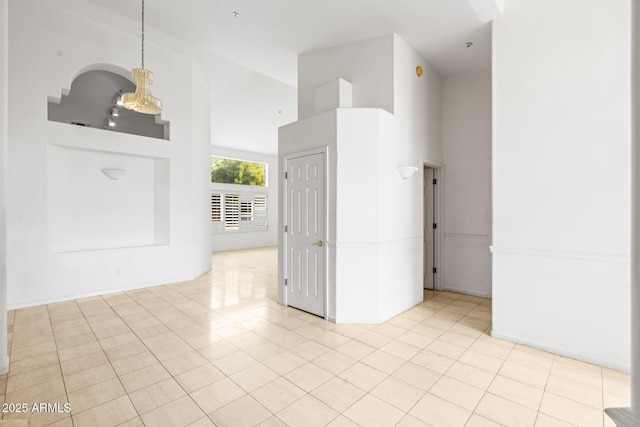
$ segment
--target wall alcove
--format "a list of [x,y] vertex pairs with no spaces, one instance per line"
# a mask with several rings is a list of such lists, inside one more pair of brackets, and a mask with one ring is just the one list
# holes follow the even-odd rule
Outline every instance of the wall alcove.
[[169,122],[161,120],[160,115],[143,114],[129,110],[117,104],[119,94],[135,91],[135,85],[128,79],[116,73],[105,70],[91,70],[79,74],[73,81],[67,95],[63,94],[59,100],[49,99],[48,104],[48,120],[76,125],[161,139],[169,140]]

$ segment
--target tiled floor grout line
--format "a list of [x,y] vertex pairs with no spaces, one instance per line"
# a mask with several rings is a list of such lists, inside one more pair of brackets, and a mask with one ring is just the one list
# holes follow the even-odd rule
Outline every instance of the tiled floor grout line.
[[[422,405],[421,412],[415,412],[415,418],[424,422],[428,420],[423,402],[435,402],[435,400],[424,400],[429,393],[469,413],[464,424],[471,425],[472,420],[479,421],[483,419],[498,423],[493,415],[480,415],[476,411],[487,395],[492,393],[494,406],[501,402],[509,402],[535,412],[531,422],[536,423],[554,419],[564,423],[567,414],[554,410],[542,417],[542,403],[547,396],[554,396],[576,404],[575,408],[586,407],[594,408],[588,402],[595,404],[597,398],[604,407],[605,399],[613,395],[605,393],[605,370],[601,367],[597,370],[600,388],[599,398],[592,394],[595,377],[590,374],[577,382],[570,379],[571,369],[583,369],[580,365],[553,354],[529,350],[518,345],[503,346],[507,351],[495,346],[499,346],[501,341],[490,341],[491,306],[485,300],[448,293],[426,293],[424,302],[411,309],[380,325],[337,325],[313,318],[288,307],[276,306],[272,304],[276,294],[269,287],[273,280],[272,276],[255,273],[248,275],[248,281],[254,280],[256,284],[246,286],[236,281],[226,293],[218,289],[216,282],[225,279],[220,271],[213,271],[201,278],[176,284],[158,286],[114,294],[112,299],[108,296],[98,296],[99,304],[93,305],[92,298],[73,300],[73,305],[79,312],[105,356],[110,368],[114,371],[124,395],[109,401],[92,401],[93,406],[83,409],[84,412],[126,396],[136,415],[129,420],[136,425],[146,425],[141,416],[150,413],[160,413],[176,400],[158,400],[151,409],[146,409],[148,404],[143,404],[144,414],[133,403],[132,394],[156,385],[165,380],[149,376],[148,381],[154,380],[153,384],[135,382],[135,384],[146,384],[129,394],[124,385],[123,379],[115,368],[113,357],[107,356],[110,352],[103,347],[108,342],[101,342],[97,336],[103,336],[102,341],[123,335],[121,339],[113,339],[109,344],[125,342],[114,347],[124,347],[129,337],[123,336],[130,333],[141,346],[135,348],[153,356],[144,363],[153,361],[152,365],[160,365],[168,374],[168,379],[177,384],[182,394],[179,399],[189,395],[189,402],[205,415],[196,421],[202,422],[206,420],[214,425],[221,414],[230,412],[222,410],[242,399],[249,400],[257,407],[262,408],[265,423],[270,422],[294,425],[289,423],[291,413],[303,408],[302,399],[308,404],[313,400],[330,409],[323,420],[329,415],[334,414],[328,423],[344,421],[362,425],[363,409],[373,404],[378,399],[397,410],[397,414],[392,411],[393,417],[400,416],[398,423],[410,422],[413,411]],[[221,380],[226,380],[242,391],[242,395],[217,407],[213,412],[207,413],[204,406],[200,406],[192,394]],[[63,335],[64,341],[59,341],[56,336],[53,319],[56,318],[56,324],[63,323],[58,320],[68,316],[73,320],[73,311],[66,313],[66,307],[50,304],[44,306],[53,338],[58,368],[62,376],[65,396],[69,402],[68,384],[62,368],[64,363],[60,360],[59,346],[83,342],[85,337],[75,340]],[[20,338],[20,356],[27,354],[23,349],[31,346],[23,343],[37,342],[35,331],[28,327],[32,321],[36,329],[44,313],[37,310],[31,311],[13,312],[12,326],[18,325],[18,334],[11,336]],[[335,405],[324,399],[319,391],[323,386],[325,394],[328,390],[328,383],[336,380],[345,381],[358,391],[358,398],[350,402],[346,408],[342,405]],[[509,371],[517,373],[516,369],[528,367],[529,358],[540,358],[541,364],[536,363],[531,372],[536,371],[550,361],[549,369],[545,371],[544,386],[540,388],[541,382],[532,377],[535,382],[529,383],[528,377],[518,375],[513,377],[505,370],[504,376],[500,373],[510,361]],[[180,380],[188,380],[184,384],[177,379],[179,376],[205,365],[216,368],[222,376],[207,385],[201,386],[199,380],[193,381],[186,376]],[[284,407],[264,399],[266,390],[275,390],[286,383],[304,392],[300,397],[292,401],[284,400],[279,401]],[[542,393],[535,410],[531,404],[519,402],[534,402],[530,399],[513,398],[505,387],[509,384],[506,380],[522,384],[525,391],[530,387]],[[289,373],[305,366],[313,367],[327,372],[318,376],[318,380],[328,374],[327,378],[314,385],[315,381],[300,383],[290,379]],[[554,381],[569,381],[568,385],[574,382],[578,390],[587,390],[589,394],[583,397],[573,392],[562,389],[560,394],[552,393],[549,388],[555,365],[561,370]],[[393,390],[391,384],[406,384],[408,390],[413,389],[421,392],[411,396],[411,405],[402,405],[400,400],[381,397]],[[463,385],[469,387],[483,391],[479,393],[469,390],[473,399],[478,398],[471,410],[470,398],[449,400],[445,397]],[[102,334],[100,322],[109,322],[109,316],[116,318],[126,326],[127,332],[106,331]],[[200,365],[194,360],[184,364],[180,363],[181,369],[174,370],[178,365],[166,363],[193,352],[206,361],[204,365]],[[413,380],[406,374],[420,372],[418,368],[433,372],[433,378],[428,376],[418,381],[425,387],[414,385]],[[151,342],[146,340],[166,334],[170,344],[176,336],[180,341],[181,349],[166,348],[161,338]],[[238,364],[224,362],[220,366],[216,362],[232,355],[241,356],[245,361]],[[65,354],[74,356],[72,360],[81,358],[83,344],[73,344],[68,349],[78,349]],[[223,356],[217,357],[210,349],[217,343],[224,343]],[[250,372],[263,372],[267,375],[261,380],[246,381]],[[113,380],[102,380],[102,370],[97,382],[83,387],[70,394]],[[479,377],[480,381],[463,379],[461,375],[474,375],[483,371],[486,375]],[[376,380],[361,381],[357,376],[370,371]],[[618,392],[620,384],[624,384],[624,376],[617,376],[623,380],[612,382],[611,390]],[[153,330],[156,326],[140,327],[146,319],[155,320],[159,329]],[[497,384],[498,376],[505,378],[499,384],[498,395],[489,391],[493,385]],[[4,399],[6,399],[9,382],[8,374],[4,386]],[[36,363],[45,362],[50,363],[53,357],[44,359],[34,359]],[[77,425],[73,417],[67,417],[69,425]],[[28,367],[31,361],[21,365],[21,374]],[[289,359],[294,368],[285,371]],[[469,366],[454,372],[454,366]],[[566,387],[564,382],[557,382],[554,386]],[[300,384],[314,384],[312,390]],[[207,334],[210,334],[211,344],[204,345],[207,341]],[[584,372],[597,372],[586,366]],[[16,350],[11,341],[9,347],[11,352]],[[23,377],[16,385],[23,388]],[[34,382],[27,387],[37,387],[38,382]],[[599,417],[601,424],[605,420],[600,412]],[[285,352],[297,358],[290,360]],[[403,374],[395,375],[402,369],[407,369]],[[484,381],[489,380],[486,386],[479,387]],[[190,333],[191,328],[203,329],[201,332],[194,330]],[[273,357],[274,365],[266,362]],[[391,378],[393,381],[384,386],[382,385]],[[163,307],[168,308],[166,316],[163,312]],[[42,381],[38,372],[36,381]],[[276,381],[281,381],[280,385],[272,385]],[[230,301],[231,306],[225,306],[226,301]],[[337,365],[327,365],[335,360]],[[74,384],[84,384],[74,379]],[[252,371],[246,370],[254,367],[258,370]],[[100,321],[100,315],[104,315],[105,319]],[[236,374],[247,371],[244,376]],[[221,301],[218,307],[214,301]],[[91,312],[96,309],[95,318]],[[244,277],[240,276],[237,280],[242,281]],[[264,343],[266,347],[260,347],[260,343]],[[345,373],[353,368],[353,373]],[[541,369],[539,379],[543,379]],[[218,376],[212,372],[211,378]],[[250,385],[246,389],[241,384]],[[238,408],[242,405],[238,404],[232,408]],[[438,360],[433,356],[444,357]],[[307,357],[299,356],[305,352]],[[224,371],[217,366],[226,367]],[[93,317],[91,324],[88,317]],[[118,364],[120,370],[124,365]],[[263,389],[262,395],[257,391]],[[29,335],[21,335],[26,331]],[[271,389],[263,388],[271,385]],[[434,388],[440,383],[439,389]],[[266,287],[260,287],[265,282]],[[234,367],[242,366],[239,370]],[[471,371],[464,370],[472,367]],[[303,361],[300,366],[298,360]],[[364,384],[366,389],[360,388]],[[381,394],[375,390],[381,390]]]

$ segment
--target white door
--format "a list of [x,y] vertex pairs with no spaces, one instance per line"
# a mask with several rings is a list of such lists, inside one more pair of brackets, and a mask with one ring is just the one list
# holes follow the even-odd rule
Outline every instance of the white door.
[[287,159],[286,164],[287,213],[286,220],[287,305],[324,317],[325,313],[325,205],[325,153],[318,153]]
[[436,272],[435,267],[435,227],[438,227],[435,223],[435,190],[434,192],[435,178],[434,169],[426,166],[424,169],[424,256],[424,289],[434,289],[435,276]]

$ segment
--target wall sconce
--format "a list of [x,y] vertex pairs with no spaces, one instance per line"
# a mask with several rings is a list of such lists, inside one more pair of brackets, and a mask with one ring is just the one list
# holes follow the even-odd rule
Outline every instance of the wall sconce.
[[105,168],[101,170],[102,173],[109,178],[113,180],[118,180],[124,176],[127,172],[126,170]]
[[413,175],[418,169],[418,167],[412,166],[399,166],[397,167],[399,175],[403,179],[407,179]]

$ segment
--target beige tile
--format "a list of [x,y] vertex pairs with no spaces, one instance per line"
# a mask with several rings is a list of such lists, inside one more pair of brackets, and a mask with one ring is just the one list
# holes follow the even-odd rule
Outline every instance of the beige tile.
[[529,368],[546,372],[549,372],[553,363],[554,356],[553,354],[533,349],[518,345],[512,351],[509,355],[506,360]]
[[397,339],[392,341],[380,348],[380,350],[384,351],[402,359],[408,360],[415,356],[421,349],[421,348],[399,341]]
[[495,395],[535,410],[538,410],[543,394],[543,390],[525,384],[499,375],[497,375],[488,389],[488,391]]
[[143,422],[148,426],[156,426],[160,427],[165,426],[170,427],[187,425],[196,421],[206,416],[189,396],[184,396],[163,406],[141,415]]
[[184,396],[186,393],[172,377],[132,393],[129,396],[134,406],[139,414],[143,414],[167,404]]
[[263,361],[263,364],[279,374],[284,375],[289,372],[307,363],[307,361],[300,357],[295,354],[288,351],[284,351],[284,352],[274,355],[267,359]]
[[407,361],[398,357],[390,354],[381,350],[377,350],[364,358],[361,362],[378,370],[387,374],[391,374],[395,371]]
[[207,363],[185,372],[174,377],[186,391],[190,393],[214,382],[224,377],[224,374],[218,369],[210,363]]
[[58,355],[56,351],[47,353],[46,353],[32,357],[25,358],[19,361],[15,361],[11,360],[11,374],[18,374],[33,370],[39,368],[45,367],[50,365],[59,363]]
[[278,418],[290,426],[318,427],[326,425],[340,414],[326,405],[310,395],[306,395],[277,414]]
[[372,389],[386,378],[387,374],[360,362],[355,364],[338,375],[341,378],[361,389],[369,392]]
[[3,397],[5,403],[43,402],[49,401],[66,395],[66,390],[63,381],[57,377],[56,379],[17,391],[8,393]]
[[68,394],[68,399],[74,413],[79,413],[94,407],[123,396],[126,394],[124,389],[117,378],[114,378],[109,380],[96,384]]
[[370,393],[384,401],[406,412],[410,410],[424,395],[425,391],[396,378],[392,377],[388,377],[374,388]]
[[144,352],[111,362],[114,369],[118,375],[124,375],[135,371],[158,363],[158,361],[153,354],[148,351],[144,351]]
[[500,342],[498,340],[488,337],[483,339],[479,339],[470,347],[474,350],[503,360],[507,358],[511,352],[513,347]]
[[601,426],[603,421],[602,411],[573,401],[556,395],[551,393],[545,393],[542,400],[539,411],[550,416],[569,423],[578,425],[582,427],[597,426]]
[[238,351],[216,360],[212,362],[214,366],[228,376],[258,363],[256,359],[255,359],[243,351]]
[[259,363],[242,370],[230,376],[232,380],[243,388],[246,392],[251,392],[267,384],[276,379],[279,375],[264,365]]
[[138,416],[135,409],[127,396],[121,397],[72,416],[75,427],[107,427],[119,425]]
[[360,427],[360,426],[342,415],[339,415],[339,416],[335,418],[328,424],[327,423],[327,427]]
[[214,423],[207,417],[204,417],[192,423],[188,424],[188,426],[186,427],[216,427]]
[[577,364],[559,363],[557,362],[552,365],[550,376],[556,376],[576,382],[588,387],[594,388],[602,391],[602,374],[599,372],[595,372],[591,369],[582,366]]
[[476,413],[497,423],[508,426],[533,426],[536,418],[536,411],[503,398],[490,393],[486,393],[475,410]]
[[139,354],[143,352],[148,350],[146,346],[142,342],[138,341],[134,341],[134,342],[111,348],[105,350],[105,353],[111,362],[134,355]]
[[474,413],[471,416],[465,427],[500,427],[502,425]]
[[370,394],[368,394],[346,410],[343,415],[357,423],[364,426],[378,426],[382,427],[394,425],[404,417],[405,413],[397,408]]
[[481,389],[487,389],[489,386],[495,376],[493,373],[489,372],[462,362],[457,362],[446,372],[446,376],[453,378],[465,383]]
[[[300,345],[307,341],[306,338],[282,328],[287,332],[285,332],[268,338],[269,340],[283,348],[287,349],[291,349]],[[274,327],[280,328],[278,325],[274,325]]]
[[199,353],[208,360],[213,362],[221,358],[238,351],[238,348],[229,343],[223,342],[219,342],[221,343],[216,343],[209,346],[198,349],[198,353]]
[[459,361],[479,368],[493,373],[497,373],[503,365],[504,360],[472,350],[467,350],[459,359]]
[[362,359],[372,353],[377,349],[369,345],[353,340],[352,340],[340,346],[335,350],[350,357],[353,359],[358,361]]
[[93,343],[98,341],[92,331],[87,332],[89,333],[76,334],[65,337],[56,338],[56,346],[58,350],[62,350],[68,348],[73,347],[84,344],[88,344]]
[[433,338],[427,336],[416,332],[411,331],[407,331],[401,335],[396,338],[396,340],[406,343],[418,348],[423,349],[434,341]]
[[554,375],[550,375],[545,391],[561,396],[574,401],[580,403],[593,407],[600,410],[603,410],[603,393],[601,389],[592,388],[575,381]]
[[535,426],[538,427],[570,427],[575,425],[573,424],[567,423],[547,415],[543,413],[538,413]]
[[312,395],[328,406],[341,413],[346,409],[364,396],[366,392],[343,379],[335,377],[328,381],[311,392]]
[[226,377],[222,379],[206,386],[192,393],[191,396],[194,400],[204,412],[209,413],[215,411],[247,394],[242,388]]
[[116,377],[117,375],[110,364],[105,364],[96,367],[81,371],[77,373],[65,376],[64,380],[67,391],[69,393],[97,384]]
[[307,393],[281,376],[275,380],[251,392],[252,397],[253,397],[266,408],[275,414],[300,398]]
[[311,363],[307,363],[283,376],[294,384],[307,392],[310,392],[333,377],[333,375],[321,368]]
[[355,340],[375,348],[379,348],[385,345],[393,339],[393,338],[371,330],[364,333],[358,336]]
[[500,375],[535,387],[543,390],[546,386],[549,375],[547,371],[530,368],[507,360],[502,366],[499,372]]
[[[389,323],[384,323],[373,328],[371,331],[378,333],[393,339],[406,332],[406,330],[402,328],[388,324]],[[412,329],[416,330],[417,326]]]
[[436,372],[440,373],[444,373],[452,367],[456,360],[440,354],[432,352],[428,350],[423,350],[416,354],[411,360],[411,362],[429,369]]
[[176,357],[162,361],[162,364],[171,375],[175,376],[205,364],[209,361],[206,359],[196,351],[191,351]]
[[424,391],[428,391],[438,380],[440,378],[440,374],[412,363],[408,362],[393,373],[392,376],[416,387]]
[[143,422],[142,422],[141,418],[137,417],[119,425],[117,426],[120,427],[145,427]]
[[441,427],[455,427],[464,426],[470,417],[472,411],[469,411],[429,393],[427,393],[412,409],[409,414],[430,425]]
[[468,410],[473,411],[483,396],[485,391],[462,382],[445,376],[442,376],[433,386],[429,391],[429,393],[448,401]]
[[327,347],[313,341],[306,341],[301,344],[293,348],[289,349],[289,351],[306,360],[311,361],[330,351],[331,349]]
[[[55,341],[51,341],[23,348],[11,349],[11,361],[17,361],[51,352],[56,351]],[[60,354],[61,359],[62,361],[62,354]],[[16,334],[15,330],[13,334]]]
[[334,350],[332,350],[324,354],[313,360],[312,363],[324,369],[332,374],[336,375],[342,372],[356,363],[356,360],[344,354]]
[[80,372],[81,371],[103,365],[108,364],[109,360],[104,352],[101,350],[77,358],[66,360],[61,362],[62,371],[65,376]]
[[121,376],[120,379],[127,392],[131,393],[166,379],[170,377],[170,375],[162,365],[159,363]]
[[396,427],[432,427],[431,425],[411,415],[406,414],[403,418],[397,425]]
[[29,388],[45,382],[62,379],[62,374],[59,365],[54,364],[31,370],[18,374],[9,374],[6,386],[6,392],[9,393]]
[[270,418],[273,414],[261,405],[253,398],[249,395],[246,395],[209,414],[212,421],[218,426],[232,426],[237,427],[250,426],[254,426]]

